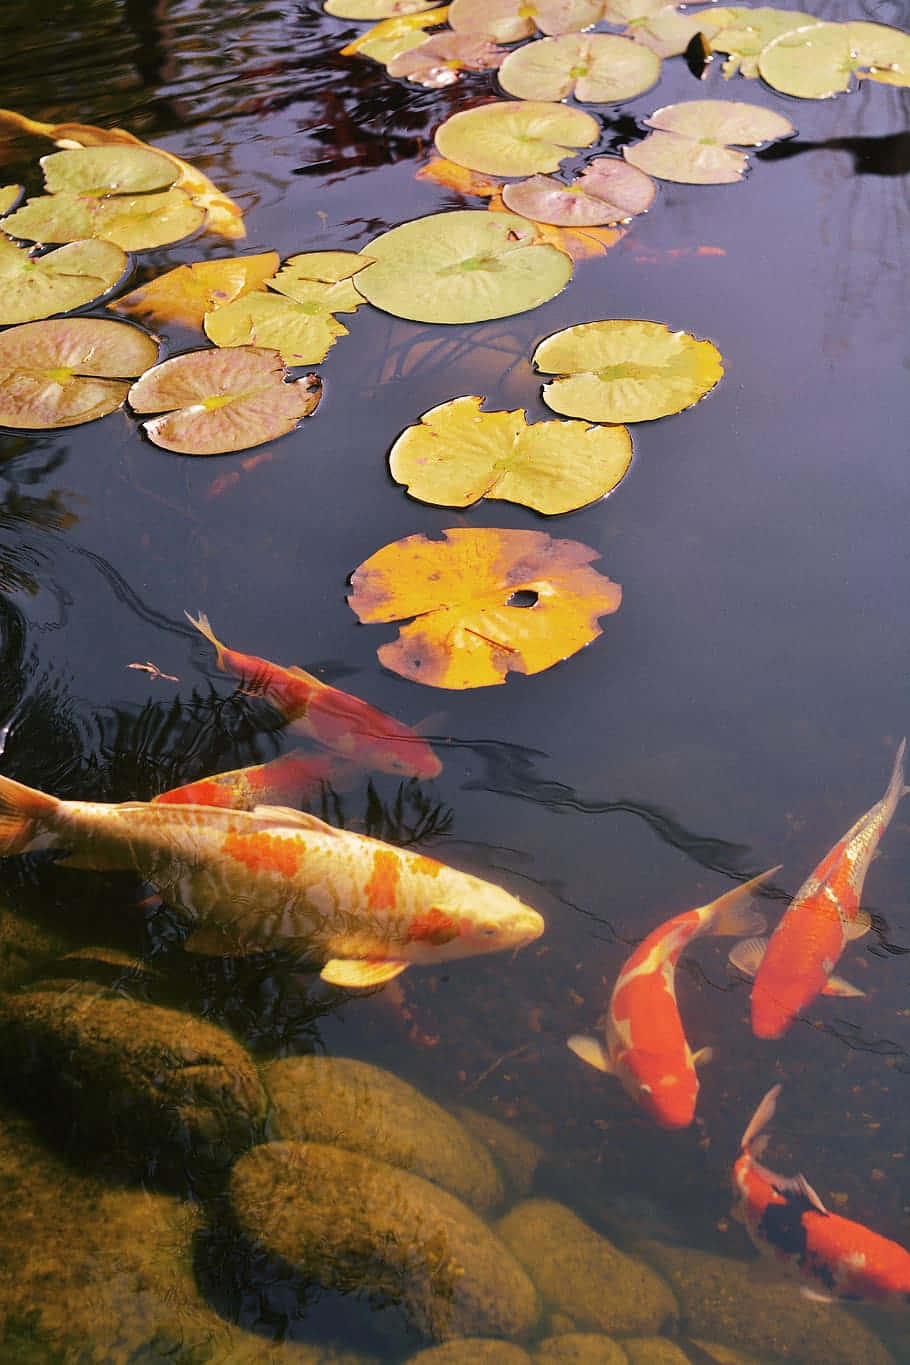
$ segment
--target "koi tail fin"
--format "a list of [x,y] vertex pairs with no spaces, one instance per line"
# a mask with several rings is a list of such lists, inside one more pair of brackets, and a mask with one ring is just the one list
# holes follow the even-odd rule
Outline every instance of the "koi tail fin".
[[219,669],[227,672],[224,659],[225,653],[225,648],[215,635],[212,629],[208,618],[205,613],[200,612],[198,617],[193,617],[190,613],[185,611],[184,614],[190,623],[213,645],[216,651],[216,664]]
[[768,1091],[761,1101],[743,1135],[740,1144],[741,1151],[756,1155],[763,1149],[767,1139],[760,1136],[773,1118],[776,1109],[776,1105],[782,1086],[778,1084]]
[[907,742],[905,737],[901,742],[896,753],[891,777],[882,804],[893,810],[902,797],[910,791],[910,786],[906,785],[904,768]]
[[717,936],[753,936],[764,931],[766,922],[763,916],[751,908],[750,902],[755,889],[778,871],[782,865],[777,865],[724,894],[706,908],[711,911],[710,927],[704,932]]
[[59,805],[58,799],[6,777],[0,777],[0,856],[9,856],[28,851],[37,837],[42,831],[41,827],[53,817]]

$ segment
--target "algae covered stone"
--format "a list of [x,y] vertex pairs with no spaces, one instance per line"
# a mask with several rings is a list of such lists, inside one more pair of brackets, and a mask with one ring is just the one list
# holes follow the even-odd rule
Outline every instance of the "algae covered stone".
[[293,1269],[303,1284],[367,1296],[382,1305],[398,1304],[409,1325],[431,1340],[473,1335],[523,1339],[539,1317],[536,1292],[527,1275],[505,1246],[466,1205],[432,1183],[382,1162],[327,1145],[284,1141],[261,1145],[238,1160],[230,1178],[230,1203],[237,1226],[247,1241]]
[[509,1193],[516,1199],[525,1198],[532,1190],[536,1169],[545,1156],[544,1150],[535,1142],[520,1132],[517,1128],[483,1112],[462,1105],[455,1110],[456,1115],[465,1128],[487,1147],[505,1177]]
[[624,1340],[623,1346],[629,1365],[690,1365],[690,1358],[678,1345],[666,1338],[658,1336],[629,1338]]
[[494,1162],[485,1146],[451,1115],[407,1083],[381,1068],[354,1059],[307,1056],[279,1060],[264,1069],[263,1078],[271,1103],[268,1133],[274,1138],[331,1144],[381,1160],[433,1182],[483,1212],[503,1201],[503,1187]]
[[617,1249],[563,1205],[549,1199],[533,1199],[518,1205],[498,1223],[496,1231],[526,1269],[547,1306],[571,1318],[578,1328],[614,1335],[656,1332],[677,1318],[678,1304],[668,1284],[646,1263]]
[[535,1365],[628,1365],[628,1358],[622,1345],[605,1335],[593,1333],[572,1332],[548,1337],[536,1344],[533,1359]]
[[525,1350],[514,1344],[490,1338],[469,1338],[443,1344],[425,1349],[409,1359],[406,1365],[533,1365],[532,1358]]

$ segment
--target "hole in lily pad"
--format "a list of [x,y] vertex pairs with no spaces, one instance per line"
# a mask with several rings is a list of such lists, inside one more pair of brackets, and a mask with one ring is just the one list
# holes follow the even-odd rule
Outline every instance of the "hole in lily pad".
[[507,600],[506,606],[525,609],[535,606],[539,599],[539,595],[535,590],[525,589],[521,589],[512,594]]

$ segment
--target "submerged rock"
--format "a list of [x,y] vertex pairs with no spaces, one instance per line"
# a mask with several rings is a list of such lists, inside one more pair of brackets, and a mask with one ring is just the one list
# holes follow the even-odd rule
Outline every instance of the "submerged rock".
[[742,1348],[765,1362],[788,1361],[808,1365],[894,1365],[893,1358],[876,1334],[840,1305],[809,1301],[800,1294],[796,1281],[765,1279],[761,1261],[746,1262],[690,1248],[649,1241],[641,1244],[640,1252],[669,1279],[678,1297],[688,1335]]
[[620,1251],[563,1205],[548,1199],[532,1199],[516,1206],[496,1227],[500,1236],[527,1270],[547,1307],[569,1317],[577,1328],[614,1335],[656,1332],[678,1317],[678,1304],[666,1281],[642,1260]]
[[285,1141],[261,1145],[238,1160],[230,1179],[230,1200],[236,1223],[247,1240],[297,1272],[303,1293],[313,1282],[329,1290],[368,1295],[380,1304],[398,1304],[409,1325],[431,1340],[465,1336],[525,1337],[537,1321],[538,1303],[532,1283],[510,1252],[467,1206],[434,1184],[382,1162],[327,1145]]
[[626,1338],[622,1343],[629,1365],[690,1365],[690,1357],[675,1343],[664,1337],[653,1336],[647,1337]]
[[0,903],[0,988],[7,989],[43,969],[45,964],[67,950],[68,944],[64,937],[40,925],[10,905]]
[[403,1080],[382,1069],[354,1059],[306,1056],[279,1060],[264,1068],[263,1077],[271,1103],[269,1134],[275,1138],[331,1144],[381,1160],[430,1180],[482,1212],[503,1202],[503,1186],[487,1148],[454,1117]]
[[534,1365],[628,1365],[628,1358],[621,1344],[602,1334],[576,1332],[548,1337],[537,1344],[533,1357]]
[[226,1031],[183,1012],[134,1001],[85,983],[47,985],[0,998],[0,1068],[8,1086],[62,1142],[88,1144],[99,1158],[126,1169],[188,1166],[199,1178],[222,1169],[257,1138],[265,1112],[265,1096],[250,1055]]
[[480,1111],[466,1107],[458,1107],[455,1112],[458,1118],[470,1132],[489,1149],[506,1179],[510,1194],[517,1200],[527,1197],[533,1187],[535,1172],[546,1154],[539,1145],[525,1136],[516,1128]]
[[511,1343],[488,1338],[469,1338],[443,1344],[425,1349],[409,1359],[406,1365],[533,1365],[532,1358],[525,1350]]

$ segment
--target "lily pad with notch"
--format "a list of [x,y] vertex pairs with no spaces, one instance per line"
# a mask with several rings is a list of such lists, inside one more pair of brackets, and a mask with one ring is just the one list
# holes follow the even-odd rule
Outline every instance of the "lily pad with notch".
[[223,306],[253,290],[258,290],[279,269],[280,259],[276,251],[254,255],[231,257],[179,266],[107,304],[109,310],[125,314],[155,325],[176,324],[183,327],[202,329],[205,314]]
[[735,149],[740,146],[755,146],[793,135],[796,130],[790,121],[774,111],[743,102],[719,100],[696,100],[665,106],[643,121],[654,130],[641,142],[621,148],[626,160],[643,171],[660,179],[692,184],[737,183],[749,165],[747,153]]
[[585,111],[546,101],[500,101],[457,112],[436,129],[435,144],[441,156],[471,170],[502,176],[520,176],[553,171],[579,148],[590,146],[600,135],[600,123]]
[[661,60],[653,51],[622,36],[613,34],[566,34],[535,41],[513,51],[502,64],[498,77],[504,90],[522,100],[560,101],[573,96],[582,103],[607,103],[631,99],[653,86],[660,77]]
[[756,8],[738,7],[726,7],[710,14],[710,28],[706,30],[712,50],[729,54],[721,69],[724,78],[729,79],[738,72],[746,78],[756,78],[759,74],[759,57],[765,47],[782,34],[804,27],[815,26],[822,21],[800,11],[761,6]]
[[68,244],[42,254],[20,246],[0,232],[0,325],[19,324],[73,311],[96,302],[122,282],[132,268],[129,258],[122,249],[110,243],[92,239]]
[[574,228],[623,222],[649,210],[656,193],[655,181],[620,157],[600,157],[593,159],[569,185],[552,177],[540,175],[503,186],[502,200],[510,210],[538,222]]
[[550,35],[581,31],[597,22],[603,14],[603,0],[536,0],[536,4],[524,0],[452,0],[449,10],[449,23],[454,30],[487,33],[500,43],[512,43],[534,35],[538,30]]
[[863,22],[851,22],[843,24],[820,23],[782,34],[763,49],[758,60],[759,72],[765,82],[780,92],[803,98],[824,99],[849,89],[852,79],[867,79],[898,86],[910,86],[910,34],[885,25]]

